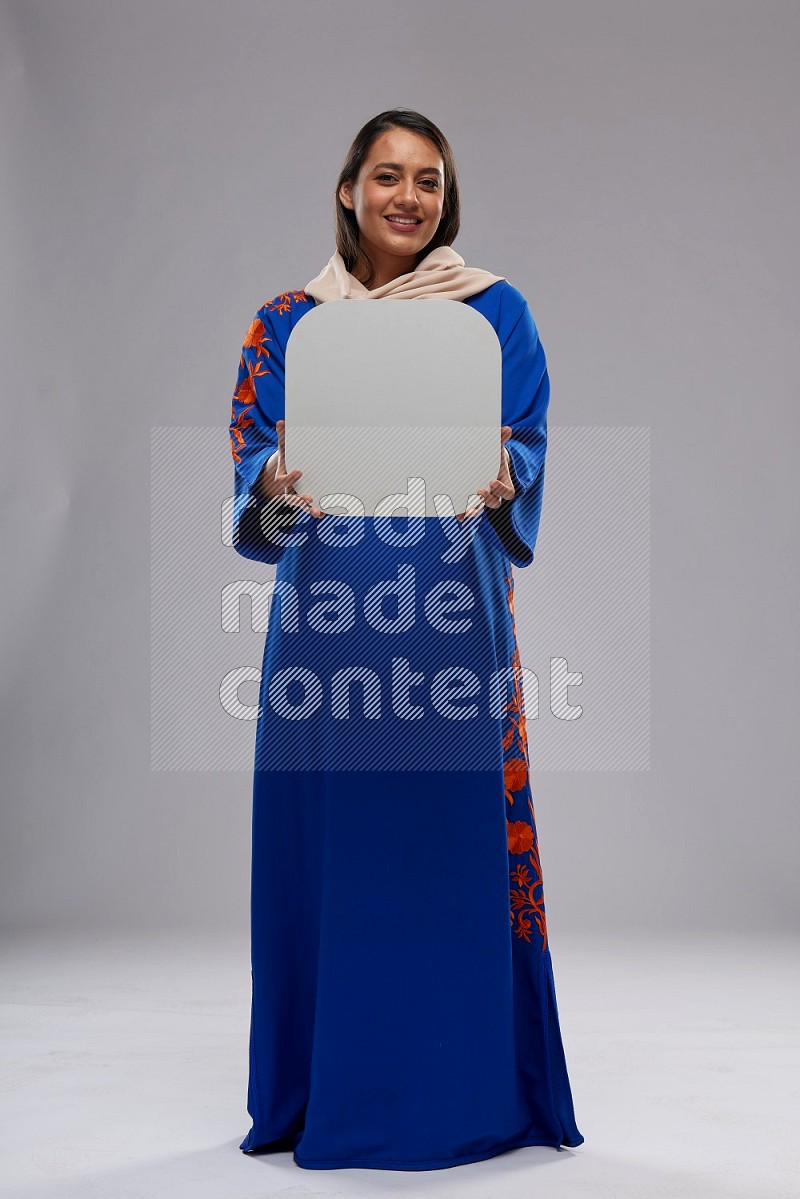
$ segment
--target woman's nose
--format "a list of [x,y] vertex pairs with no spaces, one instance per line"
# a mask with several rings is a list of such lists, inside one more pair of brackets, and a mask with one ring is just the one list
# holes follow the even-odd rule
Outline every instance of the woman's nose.
[[413,206],[418,203],[418,198],[416,192],[416,186],[413,181],[409,181],[405,185],[401,185],[398,198],[403,202]]

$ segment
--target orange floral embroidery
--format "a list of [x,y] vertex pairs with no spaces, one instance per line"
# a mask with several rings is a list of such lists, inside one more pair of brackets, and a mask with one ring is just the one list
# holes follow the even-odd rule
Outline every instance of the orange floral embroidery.
[[265,344],[272,339],[266,336],[264,323],[259,319],[255,318],[249,327],[244,340],[243,349],[251,348],[255,348],[257,356],[262,354],[269,358],[269,352]]
[[[249,414],[256,401],[254,378],[271,373],[265,365],[257,360],[253,363],[247,362],[242,351],[240,362],[240,381],[233,396],[231,411],[230,436],[234,462],[241,463],[241,450],[246,444],[244,432],[246,428],[255,424],[254,418]],[[269,356],[269,351],[262,347],[258,352]],[[244,370],[248,371],[242,379],[241,375]],[[270,340],[264,337],[264,341]]]
[[514,854],[522,854],[532,849],[534,839],[532,826],[524,820],[513,822],[507,821],[508,845],[509,851]]
[[513,671],[511,697],[504,710],[505,728],[503,738],[505,795],[510,808],[514,806],[516,793],[527,796],[528,819],[507,820],[507,840],[509,855],[527,854],[533,873],[526,864],[517,865],[510,872],[510,919],[512,931],[520,939],[530,943],[534,922],[538,930],[542,951],[547,947],[547,932],[542,879],[534,809],[530,787],[528,746],[522,688],[521,659],[517,643],[514,613],[513,571],[510,565],[506,576],[508,606],[511,616],[514,647],[511,663]]
[[[263,360],[270,358],[269,342],[273,340],[266,335],[266,327],[258,315],[250,324],[243,342],[237,386],[232,398],[230,429],[230,437],[233,460],[241,465],[241,451],[246,445],[245,430],[256,423],[251,414],[256,398],[254,378],[271,373]],[[307,301],[310,297],[301,289],[282,293],[262,306],[263,310],[283,314],[290,310],[292,304]],[[256,352],[254,361],[244,355],[247,350]]]
[[245,445],[244,429],[255,424],[254,419],[247,415],[255,401],[254,386],[249,372],[238,385],[233,397],[231,413],[230,436],[233,460],[237,463],[241,463],[241,455],[240,451]]
[[285,313],[289,311],[293,302],[298,303],[309,299],[308,294],[301,290],[291,290],[280,294],[264,306],[268,311],[276,311],[280,313]]
[[[514,801],[513,792],[521,789],[527,781],[528,769],[524,758],[512,758],[504,761],[504,779],[507,800],[513,805]],[[512,725],[507,736],[511,742],[515,735],[515,730]]]

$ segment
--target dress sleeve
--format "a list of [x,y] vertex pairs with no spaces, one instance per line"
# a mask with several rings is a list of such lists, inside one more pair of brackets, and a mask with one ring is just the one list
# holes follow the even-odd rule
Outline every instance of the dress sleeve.
[[513,500],[503,502],[497,509],[484,508],[483,516],[491,535],[496,536],[512,563],[522,568],[533,561],[542,506],[550,387],[545,354],[529,307],[526,301],[521,313],[502,345],[502,424],[512,426],[512,435],[505,444],[510,460],[510,471],[515,488]]
[[301,511],[278,499],[267,500],[255,490],[255,483],[265,463],[278,447],[276,422],[284,417],[285,407],[283,354],[266,310],[262,307],[251,322],[244,339],[232,401],[230,425],[230,440],[235,471],[232,528],[232,538],[235,549],[245,557],[273,564],[280,560],[287,547],[272,535],[288,533]]

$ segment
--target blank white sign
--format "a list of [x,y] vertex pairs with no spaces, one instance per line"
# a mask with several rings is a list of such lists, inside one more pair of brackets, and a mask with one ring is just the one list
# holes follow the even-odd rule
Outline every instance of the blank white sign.
[[287,470],[302,469],[295,490],[310,493],[322,511],[361,513],[349,496],[361,502],[364,516],[384,515],[404,506],[409,515],[436,517],[451,510],[459,515],[478,500],[475,490],[497,477],[501,459],[502,352],[495,330],[482,314],[458,300],[426,300],[330,301],[317,305],[298,321],[288,339],[285,358],[285,454]]

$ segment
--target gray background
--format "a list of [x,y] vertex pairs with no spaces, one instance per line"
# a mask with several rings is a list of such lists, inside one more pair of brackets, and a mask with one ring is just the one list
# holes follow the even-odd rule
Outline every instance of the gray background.
[[[149,740],[150,428],[226,426],[242,337],[257,307],[281,290],[303,287],[333,253],[331,191],[348,143],[365,119],[396,103],[418,108],[438,123],[452,141],[464,189],[463,231],[454,246],[468,262],[507,276],[528,298],[547,352],[552,382],[551,427],[649,428],[652,454],[652,750],[649,770],[535,770],[534,790],[551,931],[721,930],[742,936],[794,927],[797,918],[796,555],[797,316],[797,58],[800,11],[794,2],[419,4],[226,3],[6,0],[0,18],[4,384],[3,493],[4,530],[2,918],[8,928],[195,926],[243,931],[248,921],[251,781],[246,771],[151,773]],[[536,634],[535,588],[560,523],[546,491],[537,563],[516,573],[522,662]],[[592,613],[591,580],[569,579],[568,605],[576,623]]]

